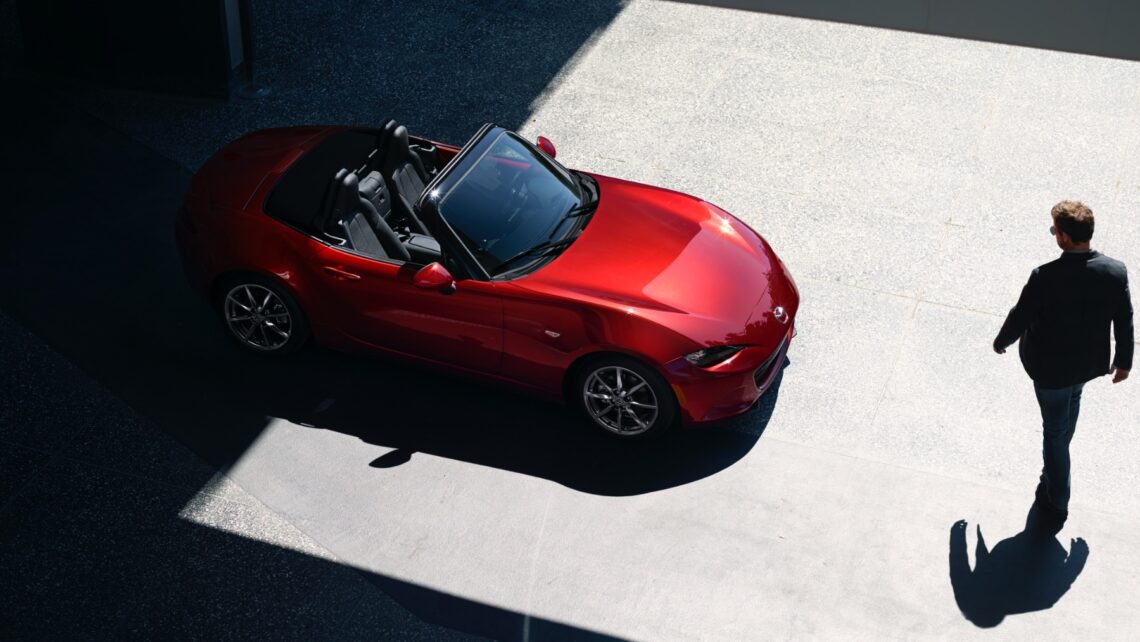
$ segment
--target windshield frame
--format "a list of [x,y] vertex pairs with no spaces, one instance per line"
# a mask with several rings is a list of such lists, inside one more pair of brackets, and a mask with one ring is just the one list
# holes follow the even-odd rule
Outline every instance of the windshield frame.
[[[542,165],[544,169],[560,180],[577,200],[580,207],[594,202],[581,183],[581,174],[567,168],[516,133],[488,122],[482,127],[426,187],[416,206],[424,221],[445,247],[461,262],[472,277],[482,281],[505,280],[506,275],[517,279],[522,268],[536,264],[545,264],[552,256],[536,251],[535,260],[498,274],[491,274],[475,255],[476,250],[463,240],[463,235],[442,216],[440,208],[453,189],[458,186],[504,135],[509,136],[513,141],[526,147]],[[568,232],[559,238],[567,238],[580,231],[585,223],[585,219],[582,224],[569,226]],[[558,221],[554,225],[561,226],[563,221]]]

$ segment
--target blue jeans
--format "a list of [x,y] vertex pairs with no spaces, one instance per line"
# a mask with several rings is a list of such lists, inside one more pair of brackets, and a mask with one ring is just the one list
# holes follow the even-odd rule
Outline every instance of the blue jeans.
[[1034,388],[1043,419],[1043,467],[1040,479],[1044,486],[1053,505],[1062,509],[1067,509],[1071,487],[1070,462],[1069,446],[1074,434],[1079,413],[1081,396],[1084,384],[1080,383],[1069,387],[1054,389],[1041,388],[1035,384]]

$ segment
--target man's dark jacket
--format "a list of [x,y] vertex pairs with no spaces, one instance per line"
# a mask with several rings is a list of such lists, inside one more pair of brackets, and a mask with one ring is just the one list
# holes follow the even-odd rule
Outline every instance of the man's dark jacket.
[[1095,251],[1083,252],[1065,252],[1060,258],[1037,268],[1032,272],[1015,307],[1011,310],[994,343],[994,349],[1004,349],[1020,338],[1019,352],[1025,371],[1040,388],[1061,388],[1085,382],[1110,372],[1110,324],[1115,332],[1116,354],[1111,366],[1131,371],[1134,346],[1133,310],[1128,287],[1126,269],[1123,263]]

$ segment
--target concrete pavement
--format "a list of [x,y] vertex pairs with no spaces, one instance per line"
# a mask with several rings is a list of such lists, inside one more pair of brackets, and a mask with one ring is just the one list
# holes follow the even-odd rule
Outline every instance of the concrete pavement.
[[[788,264],[803,291],[800,331],[777,395],[763,412],[663,449],[619,450],[578,435],[565,413],[522,397],[437,376],[333,355],[316,355],[278,369],[230,354],[209,320],[183,292],[163,293],[155,319],[177,314],[181,324],[116,327],[114,315],[100,313],[87,337],[68,336],[66,318],[40,298],[8,285],[4,307],[152,421],[225,470],[226,477],[347,566],[524,616],[508,635],[461,613],[442,613],[415,596],[401,600],[413,613],[465,632],[526,639],[531,616],[578,631],[636,639],[951,639],[987,633],[960,610],[949,571],[954,524],[966,519],[965,546],[975,566],[979,525],[990,550],[1018,550],[1039,468],[1039,423],[1031,389],[1013,354],[997,357],[988,346],[1032,267],[1057,255],[1047,231],[1049,206],[1065,197],[1085,200],[1098,215],[1094,248],[1140,266],[1140,67],[1139,63],[678,3],[591,4],[595,23],[556,43],[563,61],[531,63],[546,76],[540,85],[503,78],[502,91],[479,89],[484,104],[527,103],[508,125],[553,138],[562,161],[574,167],[679,189],[721,204],[764,234]],[[1140,626],[1135,610],[1140,468],[1135,435],[1140,409],[1136,380],[1115,387],[1103,379],[1088,385],[1074,452],[1073,515],[1055,540],[1064,552],[1088,546],[1088,559],[1065,592],[1064,567],[1045,574],[1056,603],[986,623],[1008,639],[1134,638]],[[348,93],[316,101],[282,72],[278,97],[260,105],[173,106],[161,99],[88,91],[74,97],[85,109],[190,169],[239,129],[369,114],[362,97]],[[419,99],[385,104],[412,129],[460,143],[459,125],[483,116]],[[147,259],[157,270],[146,278],[112,265],[104,275],[130,285],[153,286],[177,274],[168,246],[157,246]],[[18,274],[56,284],[50,264],[21,250]],[[522,45],[491,32],[480,43],[502,63]],[[471,62],[463,70],[439,72],[444,97],[462,93]],[[94,293],[128,306],[131,291],[95,278]],[[170,228],[132,216],[139,237],[156,238]],[[153,382],[155,371],[180,383],[173,391]],[[206,491],[187,505],[209,507],[213,496]],[[1029,555],[1032,567],[1057,560]],[[531,16],[528,4],[503,9]],[[395,87],[419,87],[398,75]]]

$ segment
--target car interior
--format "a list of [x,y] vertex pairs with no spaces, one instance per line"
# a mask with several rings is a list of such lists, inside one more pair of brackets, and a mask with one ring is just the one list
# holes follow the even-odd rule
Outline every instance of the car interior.
[[427,264],[441,259],[440,246],[417,215],[414,204],[440,168],[435,147],[423,142],[411,143],[405,127],[389,119],[376,135],[376,144],[363,165],[355,169],[341,168],[329,181],[319,221],[319,233],[328,240],[347,249],[373,258]]

